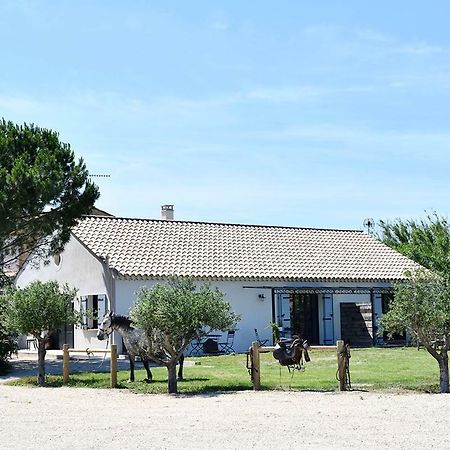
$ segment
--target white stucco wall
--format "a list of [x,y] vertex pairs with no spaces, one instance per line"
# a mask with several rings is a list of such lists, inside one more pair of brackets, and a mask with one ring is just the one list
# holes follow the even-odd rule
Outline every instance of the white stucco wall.
[[[271,289],[244,289],[243,286],[260,286],[264,283],[227,281],[210,283],[212,287],[216,287],[225,294],[225,299],[232,305],[233,309],[236,313],[241,315],[241,320],[238,324],[234,344],[235,350],[241,352],[247,350],[254,338],[254,328],[257,328],[261,339],[267,339],[271,337],[271,331],[266,327],[272,319]],[[116,284],[115,293],[116,297],[117,313],[127,315],[136,298],[136,293],[141,287],[145,286],[150,287],[159,282],[156,280],[141,281],[121,280],[116,280]],[[266,298],[262,301],[258,298],[258,294],[264,294]],[[224,333],[224,341],[226,334]]]
[[[263,290],[262,286],[281,287],[343,287],[362,287],[366,288],[377,287],[388,287],[387,283],[335,283],[261,282],[229,281],[211,282],[211,287],[216,287],[225,294],[225,299],[230,302],[235,312],[241,315],[241,320],[238,324],[234,344],[235,351],[242,352],[247,350],[255,338],[254,329],[257,328],[261,340],[267,339],[271,340],[272,335],[268,325],[272,320],[272,290],[267,288]],[[118,279],[115,284],[116,313],[127,315],[136,298],[136,292],[143,286],[151,287],[156,284],[158,280],[147,280],[137,281]],[[340,303],[347,302],[370,302],[370,294],[334,294],[333,299],[333,308],[334,342],[341,337],[340,318]],[[323,343],[322,298],[319,294],[319,330],[321,343]],[[376,298],[374,302],[374,309],[381,317],[381,300]],[[261,300],[258,294],[263,294],[265,298]]]
[[[76,238],[72,237],[61,254],[61,261],[58,267],[54,262],[52,257],[47,265],[41,260],[37,260],[27,263],[17,277],[15,283],[19,287],[23,287],[36,280],[45,281],[56,281],[61,284],[67,283],[71,287],[78,289],[78,296],[107,294],[107,279],[105,274],[104,265],[83,246]],[[89,347],[96,348],[104,348],[105,342],[98,341],[96,338],[96,330],[85,330],[80,328],[76,328],[74,334],[74,347],[84,349]]]

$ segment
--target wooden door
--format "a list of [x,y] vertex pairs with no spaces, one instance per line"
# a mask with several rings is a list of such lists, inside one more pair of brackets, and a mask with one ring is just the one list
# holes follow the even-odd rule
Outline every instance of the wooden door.
[[363,347],[368,347],[373,345],[372,312],[371,303],[340,303],[341,336],[344,341],[352,346]]

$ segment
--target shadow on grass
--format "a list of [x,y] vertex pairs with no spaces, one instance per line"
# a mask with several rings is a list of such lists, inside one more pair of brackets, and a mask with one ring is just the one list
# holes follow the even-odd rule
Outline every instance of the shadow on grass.
[[185,391],[178,392],[178,396],[193,397],[191,396],[208,397],[217,397],[225,395],[229,395],[236,392],[247,391],[251,391],[252,387],[239,385],[231,386],[209,385],[196,390],[184,392]]
[[0,361],[0,376],[5,376],[12,372],[13,367],[12,366],[9,362],[1,360]]
[[63,385],[61,377],[55,379],[55,377],[51,376],[46,376],[46,380],[44,386],[39,386],[37,382],[36,376],[29,376],[25,377],[10,381],[4,384],[11,386],[16,386],[39,387],[62,387]]
[[[177,382],[180,395],[205,395],[209,396],[218,395],[240,391],[249,391],[253,390],[253,386],[248,382],[232,382],[228,384],[205,377],[193,377],[191,378],[186,378]],[[100,379],[96,377],[87,377],[71,376],[67,384],[63,385],[62,376],[47,375],[45,387],[59,388],[60,387],[106,389],[110,388],[109,379]],[[165,393],[167,388],[167,379],[157,379],[149,383],[141,380],[129,383],[124,379],[119,378],[117,388],[118,389],[128,390],[136,393],[149,394]],[[315,388],[297,386],[293,387],[280,385],[276,386],[262,384],[261,391],[321,392],[324,393],[336,392],[336,388],[331,388],[313,389]],[[15,386],[22,386],[37,387],[36,376],[30,376],[11,381],[7,384]],[[359,389],[352,389],[355,391],[367,392],[367,391]],[[196,386],[195,383],[201,383]],[[190,383],[194,383],[193,387]]]
[[[199,377],[195,378],[191,377],[189,378],[184,378],[180,380],[176,381],[179,383],[183,383],[195,381],[209,381],[209,378]],[[167,383],[167,380],[164,381]]]
[[264,390],[276,390],[283,391],[302,392],[306,392],[325,393],[329,393],[336,392],[336,389],[332,388],[315,389],[311,388],[297,388],[299,387],[291,388],[288,387],[284,388],[283,387],[275,388],[268,387]]
[[[252,390],[251,386],[240,383],[234,383],[227,385],[222,385],[219,383],[200,385],[190,387],[189,383],[205,383],[211,380],[204,377],[195,377],[178,381],[179,395],[197,395],[206,394],[211,395],[215,394],[219,395],[225,392],[230,393],[234,391]],[[106,389],[110,388],[109,380],[101,380],[89,377],[83,378],[71,377],[66,385],[63,385],[62,377],[50,375],[46,377],[46,384],[41,387],[56,388],[66,387],[75,388],[91,388]],[[143,380],[129,383],[125,380],[118,380],[117,389],[129,390],[136,393],[149,394],[165,393],[167,389],[167,379],[159,379],[148,383]],[[13,386],[19,386],[38,387],[35,376],[29,376],[8,382],[7,384]]]
[[[188,382],[208,382],[209,378],[190,378],[178,381],[179,391],[177,395],[184,396],[202,396],[211,397],[232,394],[233,392],[252,391],[253,389],[252,385],[240,383],[233,383],[226,385],[215,383],[189,387]],[[47,376],[44,388],[59,388],[64,387],[77,388],[110,389],[109,380],[101,381],[89,378],[81,379],[71,378],[67,384],[63,386],[62,377],[58,376]],[[156,380],[150,383],[139,381],[128,383],[124,380],[118,380],[117,390],[118,389],[146,395],[163,394],[167,393],[167,380]],[[260,391],[265,392],[271,391],[290,392],[338,393],[337,389],[332,387],[328,388],[317,389],[306,387],[272,386],[262,385]],[[401,385],[386,389],[380,388],[378,392],[400,391],[405,392],[421,392],[431,394],[436,394],[440,392],[436,385],[427,385],[418,387],[414,385]],[[7,384],[13,386],[18,386],[39,387],[34,376],[30,376],[8,382]],[[371,390],[356,388],[352,388],[347,392],[359,392],[364,393],[371,392]]]

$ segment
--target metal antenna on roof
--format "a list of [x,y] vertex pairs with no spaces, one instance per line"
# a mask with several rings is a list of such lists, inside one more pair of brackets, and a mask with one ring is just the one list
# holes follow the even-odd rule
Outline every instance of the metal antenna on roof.
[[89,181],[92,182],[93,182],[93,178],[110,178],[110,174],[89,174]]
[[89,174],[89,177],[92,178],[94,177],[99,178],[109,178],[110,176],[110,174]]
[[363,223],[364,228],[366,228],[369,235],[372,235],[374,230],[375,224],[375,220],[372,218],[366,218]]

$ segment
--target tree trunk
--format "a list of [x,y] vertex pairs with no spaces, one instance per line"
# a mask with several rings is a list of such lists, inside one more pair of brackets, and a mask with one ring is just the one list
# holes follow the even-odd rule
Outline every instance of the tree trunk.
[[440,378],[440,392],[443,393],[449,393],[449,374],[448,357],[448,353],[443,351],[440,356],[439,360]]
[[168,376],[168,393],[171,394],[176,394],[177,392],[177,376],[176,365],[176,361],[171,361],[167,364]]
[[37,382],[39,386],[44,386],[45,384],[45,357],[46,353],[45,346],[46,340],[43,338],[39,338],[38,341],[38,367]]

